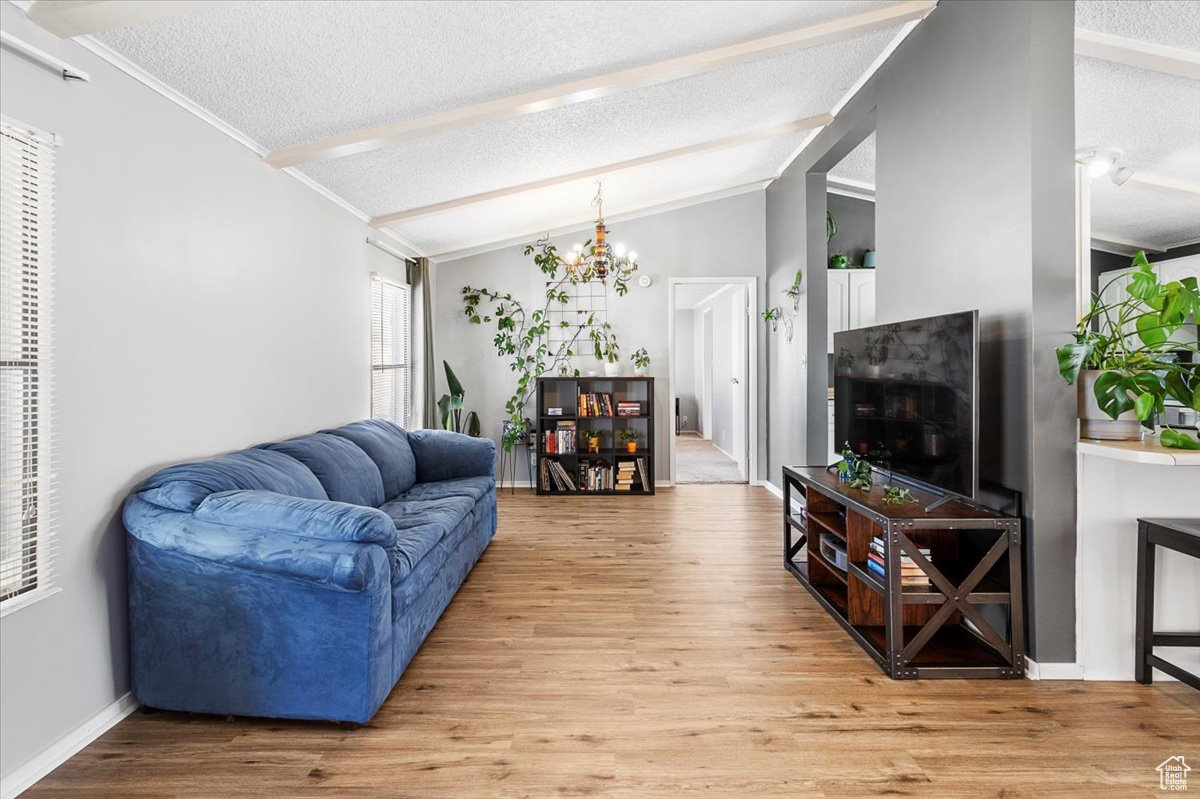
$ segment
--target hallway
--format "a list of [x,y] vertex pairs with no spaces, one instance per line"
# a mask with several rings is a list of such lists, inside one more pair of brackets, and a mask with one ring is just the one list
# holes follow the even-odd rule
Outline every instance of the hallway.
[[746,483],[746,481],[740,474],[735,461],[720,450],[711,441],[701,438],[698,434],[685,432],[676,437],[676,484]]

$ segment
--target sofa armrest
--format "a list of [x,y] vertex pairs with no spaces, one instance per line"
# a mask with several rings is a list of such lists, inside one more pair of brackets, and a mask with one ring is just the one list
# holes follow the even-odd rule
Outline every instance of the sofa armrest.
[[202,521],[273,532],[287,533],[334,542],[374,543],[390,550],[396,543],[396,524],[382,510],[335,501],[306,499],[268,491],[238,490],[215,493],[208,496],[194,512],[194,517]]
[[208,521],[189,514],[163,509],[135,495],[127,501],[124,511],[125,526],[133,537],[150,546],[198,561],[197,568],[202,570],[205,563],[244,571],[285,577],[341,591],[359,592],[377,584],[390,582],[389,558],[382,547],[374,543],[324,540],[299,534]]
[[496,465],[496,447],[494,442],[487,438],[477,438],[447,431],[427,430],[418,430],[407,433],[416,461],[416,476],[418,482],[432,482],[461,477],[494,476]]

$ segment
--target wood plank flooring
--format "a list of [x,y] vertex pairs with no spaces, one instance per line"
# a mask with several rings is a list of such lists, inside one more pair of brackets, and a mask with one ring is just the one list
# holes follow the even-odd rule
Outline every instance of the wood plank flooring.
[[760,487],[680,486],[650,498],[538,499],[529,492],[502,495],[499,534],[371,725],[352,732],[333,725],[161,714],[131,716],[28,791],[27,797],[410,797],[414,799],[517,797],[846,797],[1158,797],[1156,766],[1169,756],[1184,755],[1200,775],[1200,694],[1182,686],[1063,682],[893,682],[884,676],[781,566],[779,502]]

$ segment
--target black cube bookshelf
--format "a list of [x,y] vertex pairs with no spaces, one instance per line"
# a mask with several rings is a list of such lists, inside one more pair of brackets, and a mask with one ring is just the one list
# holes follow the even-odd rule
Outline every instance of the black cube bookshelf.
[[[654,465],[655,418],[654,379],[649,377],[597,377],[548,377],[539,379],[537,389],[537,422],[535,482],[537,495],[645,495],[655,494]],[[622,430],[637,433],[637,451],[630,454],[621,436]],[[598,439],[596,448],[589,448],[589,438],[593,435]]]

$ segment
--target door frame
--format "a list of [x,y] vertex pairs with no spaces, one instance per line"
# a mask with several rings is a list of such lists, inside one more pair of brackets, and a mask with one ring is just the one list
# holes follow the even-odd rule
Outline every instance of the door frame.
[[676,475],[676,440],[674,418],[676,397],[675,376],[675,326],[674,322],[676,291],[677,285],[696,284],[711,285],[715,288],[720,285],[738,285],[743,287],[746,300],[745,329],[747,385],[745,393],[746,401],[745,417],[746,421],[747,465],[747,485],[759,485],[759,476],[756,472],[758,463],[758,383],[759,345],[755,321],[758,317],[757,276],[716,276],[711,277],[669,277],[667,297],[668,325],[668,356],[667,395],[670,423],[663,426],[669,429],[669,442],[668,449],[670,485],[675,485]]

